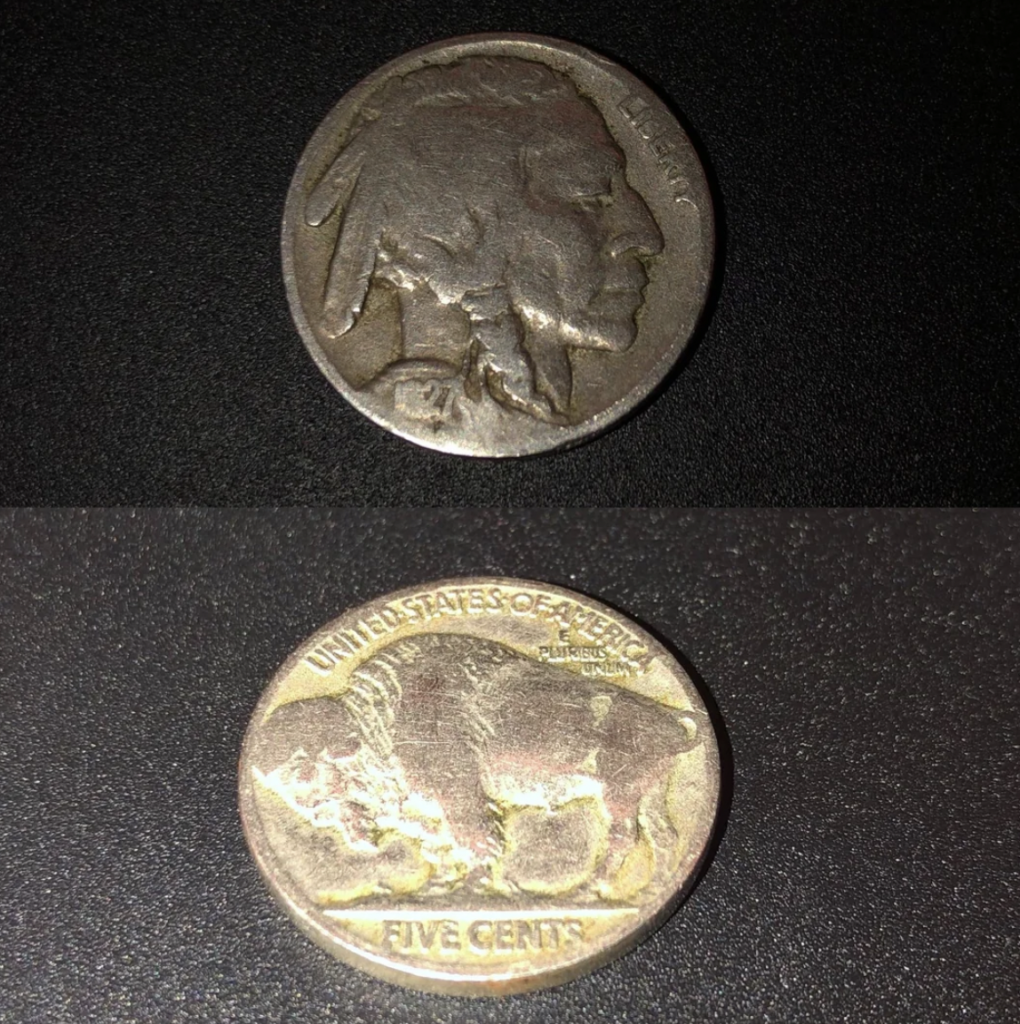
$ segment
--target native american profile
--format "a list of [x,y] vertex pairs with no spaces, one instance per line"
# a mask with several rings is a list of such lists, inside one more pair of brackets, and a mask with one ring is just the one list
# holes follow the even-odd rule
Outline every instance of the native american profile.
[[343,149],[310,191],[303,214],[307,225],[337,230],[317,330],[332,342],[357,344],[357,327],[366,310],[388,303],[398,309],[399,338],[393,350],[358,383],[360,390],[388,399],[398,413],[420,420],[495,419],[523,414],[548,425],[571,422],[572,351],[582,348],[622,353],[634,343],[647,275],[646,263],[662,250],[663,238],[644,200],[627,181],[625,159],[594,103],[581,96],[570,79],[536,62],[510,57],[472,57],[393,78],[362,109]]
[[679,824],[668,808],[667,792],[679,756],[698,743],[688,717],[630,690],[522,655],[498,643],[466,635],[437,633],[392,642],[354,671],[352,686],[341,695],[295,701],[276,708],[256,733],[251,758],[259,810],[270,836],[285,837],[297,875],[319,904],[345,905],[377,895],[403,894],[419,899],[460,894],[466,899],[498,899],[518,893],[583,901],[641,901],[641,891],[676,867]]

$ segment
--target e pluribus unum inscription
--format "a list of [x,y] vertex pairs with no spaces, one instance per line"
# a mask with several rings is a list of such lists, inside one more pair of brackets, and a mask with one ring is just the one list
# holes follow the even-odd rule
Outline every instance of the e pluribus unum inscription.
[[585,676],[606,678],[627,677],[638,674],[637,666],[628,660],[613,657],[611,652],[605,645],[571,645],[568,631],[564,630],[560,634],[558,644],[539,646],[538,653],[540,660],[573,668]]

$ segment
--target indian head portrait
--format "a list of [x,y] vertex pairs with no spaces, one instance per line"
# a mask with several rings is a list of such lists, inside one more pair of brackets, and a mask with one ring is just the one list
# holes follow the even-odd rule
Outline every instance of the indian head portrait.
[[306,303],[309,325],[350,387],[370,406],[416,429],[493,438],[548,433],[577,422],[572,361],[578,352],[626,353],[635,342],[650,266],[663,248],[663,237],[647,203],[628,180],[626,158],[599,110],[567,76],[539,62],[508,56],[468,56],[452,63],[429,65],[389,79],[358,108],[339,151],[308,185],[299,217],[324,251],[317,302]]

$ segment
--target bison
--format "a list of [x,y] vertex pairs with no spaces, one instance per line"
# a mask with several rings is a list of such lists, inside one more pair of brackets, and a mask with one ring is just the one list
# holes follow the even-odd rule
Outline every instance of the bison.
[[[419,842],[424,856],[434,862],[433,884],[512,890],[515,872],[497,867],[512,845],[518,880],[535,875],[534,863],[519,847],[531,837],[542,836],[547,847],[557,834],[555,823],[590,826],[579,852],[562,854],[559,871],[570,883],[544,879],[545,891],[557,892],[601,871],[602,896],[616,892],[607,881],[639,847],[654,848],[642,810],[643,798],[662,787],[677,758],[699,741],[694,718],[617,685],[523,655],[499,643],[466,635],[436,633],[393,642],[354,671],[351,688],[341,695],[302,700],[277,707],[254,735],[252,760],[262,780],[284,794],[312,823],[340,828],[349,846],[364,853],[395,828]],[[562,861],[574,856],[589,860],[589,869],[578,872]]]

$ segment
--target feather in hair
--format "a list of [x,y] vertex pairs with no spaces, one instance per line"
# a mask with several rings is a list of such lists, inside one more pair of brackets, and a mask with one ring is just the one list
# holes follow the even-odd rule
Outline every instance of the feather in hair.
[[342,151],[313,190],[307,201],[305,209],[305,219],[307,224],[314,227],[320,226],[331,214],[336,207],[345,205],[357,181],[365,157],[363,147],[359,145],[350,145]]
[[377,199],[363,197],[355,186],[345,209],[325,291],[322,326],[329,337],[339,337],[351,329],[362,309],[374,270],[383,228]]

